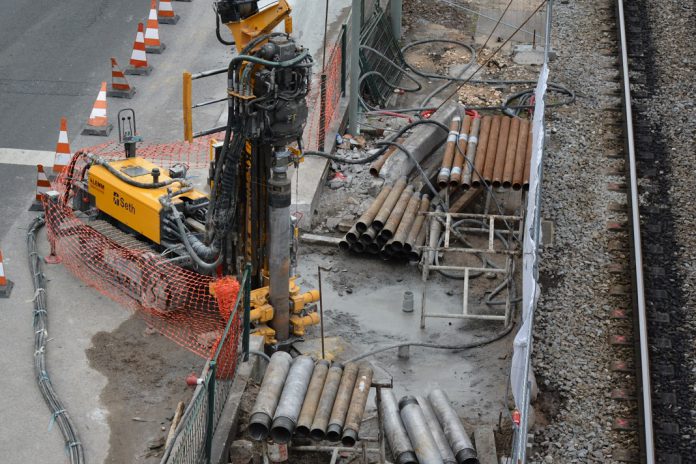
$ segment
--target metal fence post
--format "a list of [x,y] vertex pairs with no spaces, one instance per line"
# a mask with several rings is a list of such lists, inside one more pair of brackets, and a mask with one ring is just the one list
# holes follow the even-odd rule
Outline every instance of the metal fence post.
[[350,30],[351,37],[350,64],[350,79],[349,102],[349,128],[348,132],[352,135],[358,135],[358,110],[360,67],[360,57],[359,53],[361,28],[362,8],[362,4],[361,0],[352,0],[352,6]]
[[347,45],[347,26],[344,22],[341,27],[341,90],[341,94],[345,97],[346,89],[346,82],[347,78],[346,73],[346,67],[347,59],[346,55]]
[[206,460],[207,464],[211,464],[212,454],[212,447],[214,428],[215,404],[215,393],[216,371],[216,360],[211,360],[209,364],[208,382],[207,387],[208,392],[207,407],[206,436],[205,448],[206,454]]
[[242,341],[243,353],[243,361],[247,362],[249,358],[250,342],[250,304],[251,282],[251,263],[246,263],[243,281],[244,288],[243,291],[244,304],[243,327],[243,337]]
[[186,70],[183,74],[182,84],[183,84],[182,94],[183,98],[182,104],[183,112],[184,136],[184,141],[193,142],[192,117],[192,74]]

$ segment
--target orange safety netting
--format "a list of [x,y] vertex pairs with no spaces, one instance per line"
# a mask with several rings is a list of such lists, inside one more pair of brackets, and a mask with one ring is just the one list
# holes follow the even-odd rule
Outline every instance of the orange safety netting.
[[309,109],[309,115],[305,130],[305,142],[307,150],[317,150],[320,146],[320,141],[324,140],[338,111],[342,91],[341,87],[342,77],[342,65],[343,55],[340,39],[334,46],[327,58],[325,70],[325,106],[324,125],[321,124],[321,94],[322,86],[321,72],[315,73],[311,90],[307,98]]
[[[110,235],[96,228],[96,223],[77,217],[71,206],[71,193],[66,195],[70,172],[80,173],[85,166],[85,158],[76,153],[67,169],[53,182],[53,188],[61,194],[58,203],[43,198],[49,242],[66,268],[89,285],[138,314],[152,327],[180,345],[204,357],[212,356],[221,342],[221,337],[228,321],[240,288],[238,281],[232,277],[216,278],[199,274],[168,262],[166,258],[144,244],[116,230]],[[185,142],[143,145],[138,148],[138,155],[166,167],[179,163],[186,163],[193,167],[207,167],[209,139],[200,139],[191,144]],[[218,376],[234,374],[240,329],[238,312],[220,351],[218,362]],[[107,143],[83,150],[100,155],[108,159],[121,159],[124,155],[122,145]]]

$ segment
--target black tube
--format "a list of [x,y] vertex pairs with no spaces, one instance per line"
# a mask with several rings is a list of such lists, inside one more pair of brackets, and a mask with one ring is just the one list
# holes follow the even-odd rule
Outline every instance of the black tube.
[[161,188],[177,182],[183,185],[187,185],[187,182],[185,182],[180,179],[169,179],[164,181],[147,183],[135,181],[128,176],[122,173],[113,167],[105,160],[101,157],[88,152],[87,156],[89,160],[96,164],[104,167],[112,174],[122,181],[132,186],[145,189],[152,189]]

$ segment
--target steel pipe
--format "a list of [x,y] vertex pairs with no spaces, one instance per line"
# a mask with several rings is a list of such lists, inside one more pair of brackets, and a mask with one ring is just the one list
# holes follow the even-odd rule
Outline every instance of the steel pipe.
[[292,362],[292,358],[288,353],[279,351],[273,354],[267,368],[253,408],[252,407],[249,423],[249,433],[252,438],[256,440],[262,440],[267,437],[278,402],[287,376]]
[[358,232],[365,233],[372,223],[372,222],[377,215],[385,200],[388,196],[392,189],[392,185],[384,185],[378,195],[367,210],[363,213],[356,223],[355,226]]
[[[379,177],[379,174],[386,161],[395,153],[397,149],[396,146],[389,146],[389,148],[376,160],[372,163],[370,167],[369,172],[373,177]],[[405,139],[404,137],[399,137],[395,142],[399,144],[403,143]]]
[[386,198],[378,213],[371,224],[378,232],[383,228],[385,223],[388,219],[394,207],[398,201],[403,191],[406,187],[407,177],[401,177],[394,184],[390,192]]
[[351,249],[351,245],[345,238],[341,240],[338,245],[340,250],[344,251],[348,251]]
[[407,258],[411,261],[419,261],[421,253],[420,248],[424,245],[426,236],[426,227],[424,223],[420,231],[418,236],[412,246],[410,251],[407,254]]
[[359,239],[362,244],[368,245],[372,243],[375,239],[378,232],[373,227],[369,227],[368,229],[361,234]]
[[478,137],[480,128],[481,120],[480,118],[474,118],[472,122],[469,136],[466,151],[466,159],[463,167],[463,171],[461,185],[466,189],[470,188],[471,186],[476,155],[478,143]]
[[341,438],[342,432],[352,393],[356,380],[358,372],[358,365],[355,363],[347,363],[344,368],[343,373],[331,414],[327,430],[326,439],[331,442],[338,442]]
[[511,188],[513,175],[517,145],[520,127],[520,118],[514,117],[511,122],[506,151],[505,162],[503,171],[502,186],[504,188]]
[[359,237],[359,233],[355,224],[346,234],[344,238],[344,240],[351,244],[355,243],[358,241]]
[[374,242],[372,242],[366,246],[366,250],[368,253],[375,254],[379,254],[381,247],[378,243]]
[[392,454],[397,464],[417,464],[417,458],[407,434],[400,416],[396,400],[392,390],[383,388],[380,391],[380,403],[381,413],[384,423],[384,432]]
[[298,437],[305,438],[309,436],[310,431],[321,395],[323,390],[324,384],[328,374],[330,362],[322,359],[317,362],[314,368],[312,375],[302,407],[295,432]]
[[450,130],[447,139],[444,153],[440,169],[437,180],[438,186],[442,188],[446,187],[449,181],[454,158],[455,156],[456,146],[459,135],[461,123],[461,117],[455,115],[450,122]]
[[396,252],[400,252],[402,249],[405,241],[415,220],[421,201],[421,196],[419,192],[415,192],[411,197],[404,213],[404,214],[394,235],[394,239],[392,245],[392,249]]
[[460,419],[455,411],[452,407],[444,391],[440,389],[435,389],[430,392],[428,398],[446,436],[451,448],[455,455],[458,464],[478,464],[477,454],[469,437]]
[[466,115],[463,121],[461,129],[457,139],[457,145],[450,177],[449,185],[453,186],[457,186],[461,183],[464,161],[467,149],[468,140],[472,122],[472,118],[470,116]]
[[519,190],[522,188],[527,148],[527,144],[529,132],[529,120],[522,119],[520,124],[516,149],[514,169],[513,171],[512,186],[513,190]]
[[341,363],[334,363],[328,371],[312,423],[310,430],[310,437],[315,440],[323,440],[325,436],[330,416],[341,379],[343,369]]
[[530,133],[528,134],[528,138],[526,152],[524,172],[523,183],[523,190],[529,190],[530,173],[531,165],[532,150],[533,138],[533,134],[530,127]]
[[424,194],[421,200],[417,215],[406,239],[404,243],[403,247],[406,252],[410,252],[421,230],[425,220],[425,214],[422,214],[429,210],[430,204],[430,197],[426,194]]
[[502,185],[503,174],[506,158],[506,153],[511,123],[511,117],[502,116],[501,123],[496,152],[495,157],[494,171],[492,177],[492,184],[494,188],[498,188]]
[[410,199],[413,194],[413,185],[408,185],[403,191],[398,201],[394,207],[388,219],[380,232],[380,235],[387,239],[391,239],[394,235],[395,232],[403,217]]
[[486,151],[486,158],[483,175],[483,182],[487,185],[491,185],[494,174],[494,170],[496,162],[496,153],[501,130],[501,124],[504,117],[499,115],[492,118],[490,133],[488,137],[488,145]]
[[358,241],[356,242],[351,244],[351,250],[352,250],[358,253],[363,253],[365,250],[365,245],[362,243]]
[[373,371],[369,365],[365,364],[360,366],[357,375],[357,379],[354,386],[345,422],[342,438],[342,444],[345,446],[354,446],[358,439],[358,434],[372,383]]
[[451,449],[443,430],[428,400],[422,396],[416,396],[416,399],[421,408],[427,424],[432,434],[443,461],[446,464],[457,464],[455,456]]
[[479,188],[483,179],[486,163],[486,153],[488,145],[488,139],[491,132],[491,126],[493,118],[490,116],[484,116],[481,121],[480,126],[480,133],[478,139],[478,143],[475,156],[474,167],[471,184],[472,188]]
[[297,423],[297,422],[314,368],[314,362],[312,358],[308,356],[298,356],[293,362],[291,366],[276,410],[274,416],[270,434],[273,440],[277,443],[288,443],[291,438]]
[[410,440],[413,445],[419,464],[444,464],[443,460],[421,409],[415,398],[411,396],[405,396],[399,402],[400,415]]

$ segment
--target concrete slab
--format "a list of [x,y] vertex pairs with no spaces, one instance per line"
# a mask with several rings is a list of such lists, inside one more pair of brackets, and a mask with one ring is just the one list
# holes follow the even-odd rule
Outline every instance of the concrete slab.
[[[542,65],[545,57],[545,47],[541,46],[534,46],[530,44],[521,44],[513,46],[512,59],[515,63],[523,65]],[[549,60],[552,61],[556,59],[556,54],[552,49],[549,53]]]

